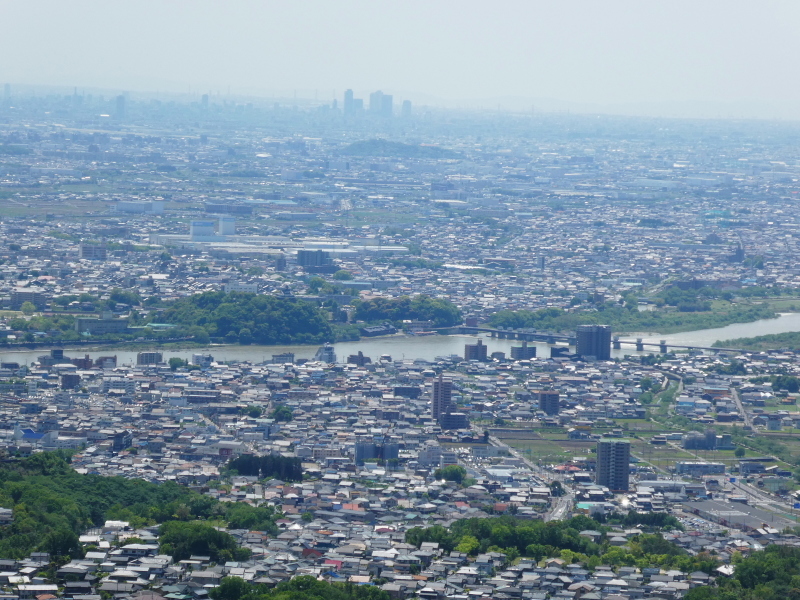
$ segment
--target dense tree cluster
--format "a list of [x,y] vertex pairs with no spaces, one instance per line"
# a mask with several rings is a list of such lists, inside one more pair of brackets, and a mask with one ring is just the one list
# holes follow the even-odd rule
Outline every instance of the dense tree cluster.
[[[584,516],[578,516],[562,521],[525,520],[504,516],[481,519],[465,519],[457,521],[447,528],[438,525],[427,528],[414,527],[406,533],[406,541],[418,547],[424,542],[436,542],[446,551],[456,550],[472,555],[489,551],[504,552],[509,560],[522,556],[540,560],[546,557],[559,557],[569,562],[580,561],[593,568],[601,564],[644,567],[655,565],[687,571],[703,571],[709,573],[718,566],[717,560],[707,555],[690,556],[681,548],[665,539],[658,533],[642,534],[630,539],[626,547],[611,546],[607,538],[609,528],[594,520]],[[601,534],[597,541],[579,534],[585,530],[597,531]],[[631,522],[640,520],[629,516]]]
[[211,339],[222,340],[232,343],[282,344],[299,343],[321,343],[332,339],[332,330],[324,315],[314,304],[296,299],[245,293],[207,292],[178,300],[170,305],[158,318],[165,322],[178,325],[185,329],[194,327],[203,329]]
[[443,479],[447,481],[452,481],[461,484],[464,480],[467,474],[466,469],[460,465],[449,465],[435,470],[434,475],[437,479]]
[[568,312],[557,308],[548,308],[535,311],[522,310],[518,311],[503,310],[494,314],[490,320],[490,324],[496,327],[533,328],[544,331],[570,331],[582,324],[611,324],[613,331],[657,331],[661,333],[720,327],[734,323],[743,323],[777,316],[774,310],[767,304],[748,306],[732,306],[728,309],[708,312],[686,312],[638,311],[635,306],[625,306],[615,303],[605,303],[597,306],[591,311]]
[[645,527],[654,529],[669,530],[684,530],[683,525],[673,516],[666,513],[642,513],[631,510],[626,515],[615,514],[607,518],[607,522],[622,525],[626,527]]
[[176,561],[187,559],[193,556],[209,556],[213,562],[223,562],[247,560],[250,556],[250,550],[238,547],[235,538],[226,532],[219,531],[210,524],[199,521],[184,522],[180,521],[169,521],[160,526],[159,536],[160,552],[169,555]]
[[700,587],[689,590],[686,600],[783,600],[800,598],[800,548],[770,544],[765,550],[756,552],[745,558],[736,561],[734,576],[729,579],[717,579],[717,587]]
[[212,600],[391,600],[388,593],[374,586],[362,585],[357,585],[350,583],[330,583],[318,580],[311,576],[299,576],[285,582],[280,583],[273,587],[262,584],[251,584],[238,577],[227,577],[223,579],[218,587],[211,590],[209,594]]
[[300,458],[275,455],[256,456],[251,454],[245,454],[231,460],[228,464],[228,468],[235,471],[240,475],[253,476],[261,478],[277,478],[286,481],[302,481],[302,466]]
[[763,335],[747,338],[738,338],[716,341],[712,346],[727,348],[737,348],[752,351],[760,351],[774,349],[787,349],[794,352],[800,351],[800,332],[783,332],[785,333]]
[[452,326],[461,322],[461,314],[459,309],[447,299],[434,299],[424,295],[418,295],[413,297],[404,296],[397,298],[389,298],[379,297],[364,301],[356,300],[353,304],[355,308],[354,318],[368,322],[389,321],[399,324],[404,320],[413,320],[432,321],[435,327],[445,327]]
[[292,408],[286,405],[277,405],[274,409],[270,414],[271,418],[275,419],[276,421],[283,422],[290,422],[293,418],[293,412]]
[[175,483],[156,484],[139,480],[78,474],[68,464],[62,452],[36,454],[18,462],[5,464],[0,470],[0,506],[12,509],[14,518],[13,523],[0,529],[0,558],[23,558],[33,551],[47,551],[56,556],[81,556],[78,538],[87,528],[100,526],[108,519],[129,521],[134,528],[175,521],[188,522],[210,520],[224,523],[231,527],[276,532],[275,515],[270,507],[255,507],[242,503],[223,503]]

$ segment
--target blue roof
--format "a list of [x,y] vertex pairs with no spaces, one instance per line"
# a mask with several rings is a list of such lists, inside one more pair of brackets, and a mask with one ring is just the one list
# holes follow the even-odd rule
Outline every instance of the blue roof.
[[38,433],[31,429],[27,428],[22,430],[23,435],[23,439],[29,439],[38,440],[43,438],[45,434],[41,433]]

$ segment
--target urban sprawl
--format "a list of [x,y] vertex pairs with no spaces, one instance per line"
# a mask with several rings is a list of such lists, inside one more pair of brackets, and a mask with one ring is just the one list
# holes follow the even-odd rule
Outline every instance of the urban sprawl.
[[[95,92],[43,93],[4,87],[0,113],[0,600],[231,599],[281,593],[327,598],[330,588],[355,599],[534,599],[745,598],[759,585],[791,585],[800,553],[800,358],[800,266],[800,154],[797,125],[777,122],[657,120],[587,115],[460,112],[420,107],[377,91],[361,101],[350,90],[334,102],[241,100],[223,96],[161,99]],[[745,334],[693,339],[693,332],[737,325]],[[444,340],[459,350],[434,356],[424,349]],[[794,562],[773,572],[762,566],[778,559]]]

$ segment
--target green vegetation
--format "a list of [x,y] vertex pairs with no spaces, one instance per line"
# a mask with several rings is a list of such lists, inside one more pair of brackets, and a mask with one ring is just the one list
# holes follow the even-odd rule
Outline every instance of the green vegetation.
[[354,319],[370,322],[391,321],[398,325],[404,320],[413,320],[432,321],[435,327],[446,327],[454,325],[461,321],[461,314],[458,308],[448,300],[431,298],[425,295],[420,295],[412,297],[404,296],[392,299],[380,297],[365,301],[355,300],[353,304],[355,308]]
[[76,302],[91,304],[95,310],[112,310],[116,308],[118,304],[125,304],[131,306],[136,306],[140,305],[142,300],[136,292],[116,288],[111,291],[107,300],[103,300],[89,293],[64,295],[53,298],[53,307],[68,307],[71,303]]
[[800,389],[800,378],[789,375],[771,375],[767,376],[763,376],[753,377],[749,379],[750,382],[759,384],[769,382],[773,390],[777,392],[781,390],[785,390],[791,393],[797,393]]
[[33,338],[33,332],[51,332],[51,336],[55,331],[59,333],[53,337],[65,340],[76,340],[80,338],[79,334],[74,331],[75,318],[68,315],[59,315],[45,316],[39,315],[34,316],[29,319],[19,318],[13,318],[8,321],[8,325],[11,330],[30,333],[30,342]]
[[168,362],[170,369],[174,372],[179,368],[187,366],[188,362],[178,357],[171,357]]
[[[242,503],[223,503],[174,483],[155,484],[139,480],[78,474],[68,465],[66,452],[39,453],[18,462],[6,462],[0,470],[0,506],[13,509],[14,523],[0,529],[0,558],[23,558],[33,551],[46,551],[58,557],[79,557],[83,555],[77,537],[89,528],[100,526],[108,519],[129,521],[134,528],[175,521],[190,523],[212,520],[226,524],[230,527],[256,529],[276,533],[275,514],[270,507],[255,507]],[[177,529],[167,527],[173,551],[183,543]],[[191,529],[193,537],[201,528]],[[190,536],[187,542],[191,545],[194,538]],[[216,545],[222,552],[224,545]]]
[[452,481],[461,484],[464,480],[467,474],[466,469],[460,465],[449,465],[435,470],[434,475],[437,479],[442,479],[448,481]]
[[333,275],[333,280],[343,281],[352,280],[353,278],[352,274],[349,271],[341,269],[342,270],[336,271]]
[[[663,538],[660,533],[646,533],[632,537],[624,547],[611,547],[607,538],[608,528],[597,521],[584,516],[577,516],[567,520],[550,522],[523,520],[505,516],[491,518],[458,520],[448,528],[437,525],[427,528],[414,527],[406,533],[406,542],[418,547],[424,542],[437,542],[446,551],[458,549],[472,555],[489,551],[504,552],[509,561],[524,556],[540,560],[546,557],[560,557],[570,563],[580,561],[593,568],[601,564],[644,567],[655,565],[689,571],[700,570],[710,574],[718,565],[717,559],[705,554],[691,556],[683,549]],[[660,519],[654,514],[652,529],[662,526],[672,527],[674,519]],[[578,534],[586,529],[601,532],[599,541]],[[629,518],[631,523],[637,523],[641,518],[634,516]],[[642,515],[643,522],[651,515]]]
[[627,331],[668,333],[720,327],[734,323],[742,323],[777,317],[776,313],[767,305],[740,306],[732,306],[728,309],[708,312],[690,312],[638,311],[635,307],[629,308],[613,303],[598,305],[595,310],[570,312],[555,308],[549,308],[536,311],[500,311],[494,314],[489,322],[494,327],[533,328],[549,331],[570,331],[582,324],[609,324],[615,332]]
[[273,587],[265,584],[251,584],[238,577],[225,577],[217,588],[210,590],[209,595],[213,600],[391,600],[388,593],[374,586],[366,585],[357,585],[350,583],[330,583],[318,580],[312,576],[299,576],[285,582],[280,583]]
[[194,327],[200,327],[212,340],[223,340],[230,343],[243,341],[261,344],[275,344],[320,343],[331,340],[333,335],[330,326],[320,310],[313,304],[295,299],[244,293],[208,292],[175,301],[159,318],[164,322],[179,325],[185,332]]
[[[241,293],[208,292],[164,304],[156,297],[148,298],[142,304],[152,312],[143,315],[137,310],[132,310],[128,322],[131,329],[127,332],[92,335],[90,339],[130,342],[143,338],[152,341],[190,340],[201,345],[216,342],[248,344],[307,344],[358,339],[358,327],[344,323],[328,323],[327,310],[333,314],[335,320],[347,320],[347,314],[334,302],[320,308],[312,303],[292,298]],[[49,342],[68,342],[82,340],[86,337],[75,331],[75,319],[87,313],[81,312],[74,315],[37,315],[29,319],[13,318],[8,323],[11,330],[21,332],[23,342],[32,342],[45,333]],[[86,303],[92,311],[110,309],[122,304],[134,307],[142,303],[138,295],[130,291],[112,290],[109,299],[101,300],[89,294],[61,296],[53,300],[55,307],[68,307],[74,302]],[[173,325],[171,327],[155,327],[156,323]],[[0,344],[9,344],[8,339],[1,337]],[[25,307],[25,311],[32,312],[30,305]]]
[[343,155],[360,156],[389,157],[412,158],[443,159],[459,158],[463,155],[451,150],[428,145],[414,145],[380,139],[355,142],[347,146],[341,151]]
[[387,262],[396,267],[403,267],[415,269],[424,269],[437,270],[442,268],[444,263],[440,261],[437,261],[421,258],[415,259],[392,259]]
[[160,528],[159,534],[160,551],[173,557],[175,561],[187,559],[193,555],[204,556],[210,556],[213,562],[222,562],[247,560],[251,553],[249,549],[238,547],[235,539],[230,534],[219,531],[210,524],[198,521],[187,522],[175,521],[170,521],[163,524]]
[[268,455],[260,457],[248,454],[239,456],[228,463],[228,468],[240,475],[255,476],[263,479],[275,477],[287,481],[302,481],[302,466],[300,458]]
[[717,587],[698,587],[689,591],[686,596],[686,600],[782,600],[800,598],[800,548],[778,545],[770,545],[764,550],[752,553],[746,558],[734,557],[735,571],[732,578],[717,578]]
[[278,405],[272,412],[270,416],[277,421],[284,422],[290,422],[293,418],[293,412],[292,408],[286,405]]
[[719,340],[713,343],[713,347],[732,348],[736,348],[751,351],[761,351],[777,349],[787,349],[795,352],[800,350],[800,332],[785,332],[783,333],[765,335],[747,338],[739,338],[724,340]]
[[[329,282],[319,276],[315,276],[308,279],[308,291],[313,294],[331,294],[354,295],[358,295],[358,291],[354,288],[347,288],[334,282]],[[341,274],[335,281],[344,281]],[[347,271],[341,270],[336,273],[348,273]]]

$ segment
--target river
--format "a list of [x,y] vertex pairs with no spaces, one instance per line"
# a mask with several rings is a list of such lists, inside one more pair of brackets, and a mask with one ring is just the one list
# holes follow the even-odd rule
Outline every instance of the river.
[[[465,344],[473,343],[480,337],[465,335],[441,336],[416,336],[396,335],[334,344],[339,362],[345,361],[348,355],[361,351],[374,360],[383,354],[389,354],[395,359],[419,359],[432,360],[438,356],[454,354],[463,355]],[[755,336],[775,333],[800,331],[800,313],[787,313],[775,318],[717,328],[662,335],[623,336],[622,340],[643,337],[645,342],[658,342],[665,339],[668,343],[685,346],[708,347],[718,340]],[[179,349],[163,349],[164,361],[174,356],[189,360],[194,353],[209,353],[218,361],[245,361],[260,362],[271,359],[271,355],[292,351],[296,358],[312,359],[318,347],[314,345],[262,346],[236,346],[220,345],[203,348]],[[100,356],[117,355],[119,365],[135,363],[138,350],[85,349],[65,349],[66,356],[79,357],[88,354],[92,359]],[[48,351],[42,349],[23,351],[0,351],[0,359],[4,362],[17,362],[21,364],[29,364]],[[489,352],[501,351],[509,355],[511,346],[518,346],[522,342],[481,337],[488,346]],[[612,356],[621,358],[625,355],[638,354],[629,344],[618,350],[612,350]],[[549,357],[549,346],[544,343],[534,342],[539,356]],[[652,353],[656,348],[649,348],[644,354]]]

